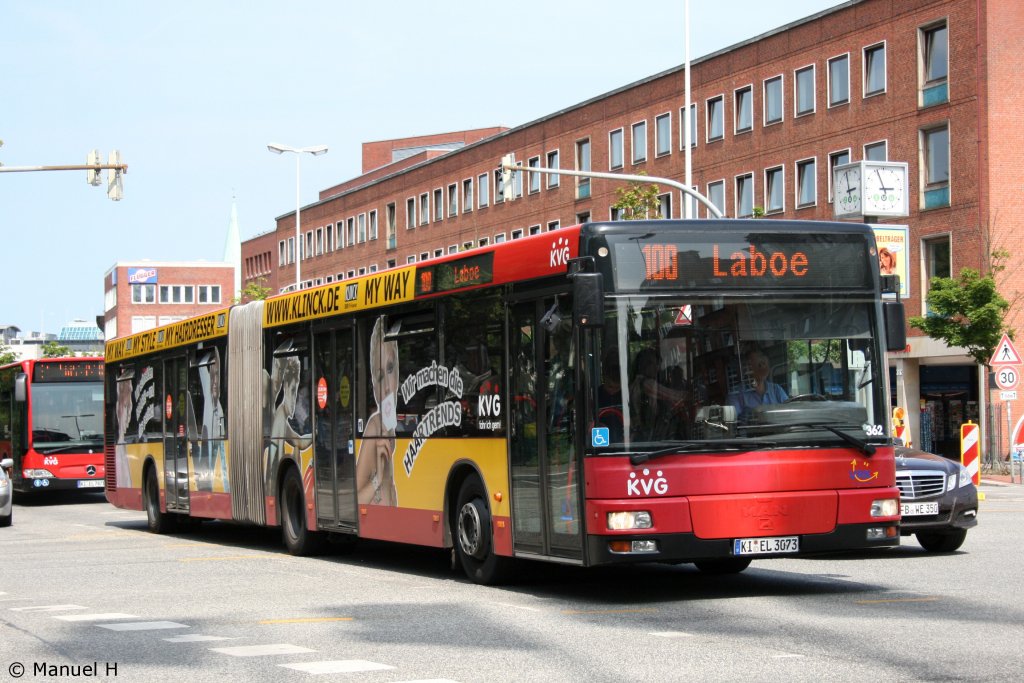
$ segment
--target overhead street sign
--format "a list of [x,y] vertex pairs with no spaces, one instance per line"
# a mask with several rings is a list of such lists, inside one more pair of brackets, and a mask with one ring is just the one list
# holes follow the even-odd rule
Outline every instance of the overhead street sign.
[[989,366],[1018,365],[1024,363],[1019,354],[1006,333],[1004,333],[989,362]]

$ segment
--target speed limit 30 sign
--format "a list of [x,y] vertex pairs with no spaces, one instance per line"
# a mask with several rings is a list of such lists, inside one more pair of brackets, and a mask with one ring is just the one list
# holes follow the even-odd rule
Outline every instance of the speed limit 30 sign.
[[1019,371],[1014,367],[1002,367],[996,369],[994,374],[996,383],[1000,388],[1008,390],[1016,387],[1019,377]]

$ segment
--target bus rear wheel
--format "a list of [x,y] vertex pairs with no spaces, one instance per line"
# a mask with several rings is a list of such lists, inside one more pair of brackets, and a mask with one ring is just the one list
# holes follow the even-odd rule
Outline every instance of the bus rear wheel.
[[148,528],[151,533],[160,534],[165,534],[173,532],[176,526],[177,517],[173,515],[160,510],[159,486],[154,468],[150,468],[146,474],[144,489],[144,506],[146,511]]
[[454,541],[457,556],[464,572],[475,583],[491,585],[506,581],[511,575],[514,561],[510,558],[496,555],[493,551],[492,523],[483,485],[478,477],[472,476],[464,481],[460,488],[455,512]]
[[324,534],[312,531],[306,527],[305,504],[302,480],[296,468],[290,466],[282,483],[279,498],[283,541],[289,553],[298,556],[307,556],[321,553],[325,543]]

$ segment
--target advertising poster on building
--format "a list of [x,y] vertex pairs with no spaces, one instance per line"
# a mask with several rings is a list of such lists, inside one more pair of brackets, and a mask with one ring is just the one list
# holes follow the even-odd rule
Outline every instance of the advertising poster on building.
[[880,275],[898,275],[900,279],[900,298],[909,298],[909,259],[908,236],[909,230],[907,226],[885,225],[872,225],[879,254]]

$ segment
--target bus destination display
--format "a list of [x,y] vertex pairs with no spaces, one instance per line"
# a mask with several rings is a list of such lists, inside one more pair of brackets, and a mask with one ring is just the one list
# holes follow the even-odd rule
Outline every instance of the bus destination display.
[[665,288],[713,286],[717,288],[748,289],[771,287],[792,288],[870,287],[872,282],[865,241],[858,235],[802,236],[748,233],[744,235],[689,235],[685,241],[673,241],[674,235],[608,235],[612,247],[614,282],[617,291],[634,291]]
[[103,361],[59,361],[57,362],[39,362],[34,365],[33,376],[33,382],[87,382],[103,380]]

